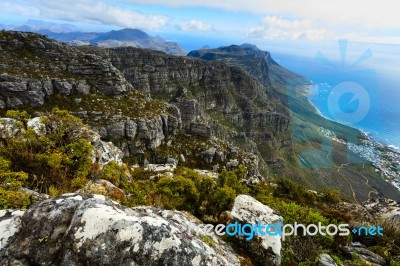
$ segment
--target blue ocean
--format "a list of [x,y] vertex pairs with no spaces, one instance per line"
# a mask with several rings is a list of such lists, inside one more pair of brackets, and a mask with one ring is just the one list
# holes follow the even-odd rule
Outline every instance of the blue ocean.
[[276,53],[272,55],[279,64],[311,80],[313,84],[310,88],[310,94],[309,99],[322,115],[332,120],[360,129],[376,140],[390,146],[400,147],[400,46],[376,46],[365,50],[359,49],[352,52],[360,55],[346,62],[339,55],[339,59],[331,59],[321,53],[316,53],[315,57],[303,57]]

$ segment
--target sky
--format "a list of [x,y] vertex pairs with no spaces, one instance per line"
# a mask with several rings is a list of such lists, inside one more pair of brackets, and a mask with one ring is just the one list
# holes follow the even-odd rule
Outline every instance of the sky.
[[362,42],[400,44],[400,19],[398,19],[398,10],[395,0],[381,0],[377,1],[353,0],[228,0],[221,1],[209,0],[123,0],[116,1],[102,0],[76,0],[72,2],[63,0],[1,0],[0,5],[0,23],[5,24],[21,23],[29,19],[36,19],[75,24],[81,29],[98,31],[123,28],[138,28],[152,33],[167,34],[201,35],[207,38],[244,39],[254,40],[254,42],[288,40],[300,40],[313,42],[342,39],[349,39]]
[[349,50],[355,54],[346,54],[348,60],[354,60],[367,49],[373,48],[374,60],[369,60],[370,64],[380,64],[382,71],[385,67],[391,71],[396,71],[393,66],[400,64],[400,20],[395,0],[274,0],[226,0],[222,1],[208,0],[81,0],[68,1],[62,0],[1,0],[0,5],[0,24],[7,25],[23,24],[31,19],[60,24],[70,24],[66,29],[85,31],[106,31],[127,28],[138,28],[152,35],[158,35],[169,41],[174,41],[189,51],[205,46],[218,47],[224,45],[247,43],[255,44],[260,48],[277,54],[285,54],[306,57],[313,57],[320,52],[329,58],[339,59],[337,40],[346,39],[352,44]]

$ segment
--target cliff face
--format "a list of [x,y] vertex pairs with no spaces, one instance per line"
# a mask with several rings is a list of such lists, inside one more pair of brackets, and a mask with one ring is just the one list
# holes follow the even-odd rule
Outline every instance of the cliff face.
[[[98,48],[80,49],[70,47],[37,34],[2,31],[0,35],[1,59],[3,72],[0,77],[0,107],[3,111],[15,108],[27,109],[31,112],[40,114],[47,113],[54,107],[68,110],[75,115],[81,118],[96,130],[102,138],[113,142],[128,156],[134,157],[141,162],[152,162],[165,163],[169,158],[176,160],[182,155],[187,156],[186,160],[209,167],[219,163],[225,165],[231,160],[243,157],[214,155],[226,151],[218,141],[211,141],[209,146],[203,147],[198,145],[212,137],[212,124],[218,127],[226,127],[208,116],[207,110],[225,114],[224,120],[230,119],[241,126],[256,127],[258,121],[271,128],[271,135],[259,135],[260,138],[270,138],[281,132],[282,128],[268,124],[275,121],[273,111],[261,111],[253,107],[256,100],[260,100],[269,105],[269,110],[273,109],[260,84],[244,72],[241,78],[236,77],[238,71],[222,63],[211,64],[201,60],[170,56],[155,51],[131,48],[107,49]],[[172,139],[180,134],[182,129],[200,140],[189,147],[197,151],[178,150],[165,153],[157,151],[173,145],[180,145],[178,140]],[[252,163],[249,167],[252,176],[257,177],[257,162],[251,158]],[[212,146],[216,149],[211,159],[203,153]],[[250,130],[248,136],[258,136]],[[233,136],[239,136],[238,131],[234,131]],[[243,132],[242,138],[247,138]]]
[[136,154],[148,149],[153,149],[159,146],[164,139],[170,135],[177,134],[181,126],[180,111],[174,106],[152,100],[137,92],[132,92],[133,87],[111,63],[94,54],[86,54],[76,49],[59,42],[51,40],[44,36],[32,33],[13,32],[1,31],[0,36],[0,109],[28,108],[38,111],[45,112],[55,106],[69,110],[96,128],[104,139],[116,140],[126,155]]
[[1,61],[0,68],[1,73],[0,78],[0,107],[5,108],[15,108],[25,105],[38,106],[43,105],[45,99],[56,93],[67,95],[78,93],[86,94],[90,93],[99,92],[110,95],[123,93],[132,89],[132,87],[117,70],[113,65],[97,56],[91,55],[84,55],[77,50],[59,42],[53,41],[48,39],[44,36],[31,33],[13,32],[2,31],[0,34]]
[[[112,49],[92,49],[83,51],[97,54],[106,59],[114,65],[134,87],[156,98],[166,100],[180,108],[182,115],[182,123],[187,132],[191,132],[195,124],[209,125],[214,133],[219,137],[227,138],[227,131],[231,131],[236,138],[242,141],[247,138],[253,141],[266,141],[272,146],[278,148],[289,144],[289,120],[287,116],[275,111],[275,105],[278,100],[269,95],[269,86],[260,82],[261,79],[268,83],[268,77],[262,74],[268,72],[266,63],[261,63],[260,81],[238,66],[226,64],[222,62],[210,62],[192,58],[171,56],[152,51],[127,47]],[[209,120],[217,120],[221,123],[217,125]]]

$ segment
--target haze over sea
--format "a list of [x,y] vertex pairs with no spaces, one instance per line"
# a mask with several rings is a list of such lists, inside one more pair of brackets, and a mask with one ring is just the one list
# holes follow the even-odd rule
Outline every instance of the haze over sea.
[[[358,128],[369,134],[374,139],[385,144],[400,147],[400,46],[390,45],[372,45],[349,42],[344,64],[342,65],[340,51],[337,46],[330,49],[316,51],[315,57],[304,57],[296,55],[287,55],[280,53],[272,54],[277,62],[295,72],[312,80],[318,86],[313,86],[309,98],[317,109],[327,118]],[[339,84],[348,81],[361,85],[365,90],[370,103],[368,108],[368,101],[361,94],[354,98],[351,92],[343,94],[339,99],[339,104],[343,112],[352,112],[358,109],[368,109],[368,113],[362,120],[354,123],[337,119],[327,103],[330,92]],[[351,67],[368,48],[372,52],[368,58],[355,66]],[[317,56],[318,51],[330,60],[320,60],[321,56]]]

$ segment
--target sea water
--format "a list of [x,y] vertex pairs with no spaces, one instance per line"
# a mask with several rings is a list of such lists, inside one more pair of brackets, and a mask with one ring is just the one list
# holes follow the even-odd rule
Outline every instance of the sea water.
[[[351,62],[344,62],[339,59],[330,59],[318,52],[314,57],[305,57],[293,55],[286,55],[277,53],[273,56],[279,64],[311,80],[313,84],[310,88],[309,99],[322,115],[330,119],[359,129],[367,133],[374,139],[386,145],[400,147],[400,46],[384,45],[369,45],[370,49],[364,44],[361,50],[357,45],[353,52],[360,54],[359,58],[355,57]],[[368,50],[368,58],[360,58]],[[337,112],[341,113],[345,116],[340,116]],[[336,109],[331,106],[336,104]]]

